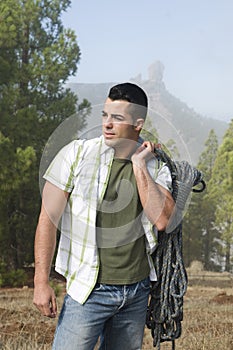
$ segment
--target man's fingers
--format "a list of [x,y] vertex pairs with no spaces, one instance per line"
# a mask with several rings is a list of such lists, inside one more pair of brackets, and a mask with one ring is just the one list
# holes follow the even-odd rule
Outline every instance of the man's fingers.
[[52,318],[56,317],[57,311],[57,306],[56,299],[57,298],[53,297],[50,299],[52,300],[45,303],[38,303],[34,302],[34,304],[41,313],[44,316]]
[[52,297],[51,308],[51,312],[54,318],[56,316],[57,312],[57,307],[56,298],[54,297]]
[[[38,309],[41,311],[42,315],[47,317],[52,318],[56,317],[56,313],[53,308],[54,307],[52,303],[50,303]],[[56,304],[56,301],[55,302]],[[55,308],[56,310],[56,307]]]
[[154,143],[149,141],[145,141],[143,144],[144,148],[145,147],[152,152],[154,152],[155,146],[155,144]]

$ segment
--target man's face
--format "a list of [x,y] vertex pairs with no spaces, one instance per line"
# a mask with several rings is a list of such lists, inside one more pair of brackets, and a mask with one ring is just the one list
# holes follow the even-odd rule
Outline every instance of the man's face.
[[114,148],[126,146],[127,143],[130,143],[130,141],[137,141],[140,128],[139,128],[138,124],[133,121],[133,117],[129,114],[128,110],[130,105],[130,102],[119,100],[112,101],[111,99],[107,98],[106,103],[105,101],[104,109],[102,113],[102,117],[103,135],[105,139],[105,143],[109,146]]

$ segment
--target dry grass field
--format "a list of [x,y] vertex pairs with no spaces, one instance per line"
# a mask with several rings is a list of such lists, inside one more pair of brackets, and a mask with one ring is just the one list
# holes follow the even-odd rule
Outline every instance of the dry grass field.
[[[185,296],[184,305],[184,319],[182,323],[183,334],[176,342],[176,350],[211,350],[215,349],[226,350],[233,350],[233,285],[231,277],[221,274],[203,273],[190,278],[188,290]],[[0,350],[44,350],[51,349],[51,344],[56,323],[56,321],[42,317],[32,304],[33,289],[29,287],[6,289],[0,289]],[[143,345],[143,350],[150,350],[154,349],[151,335],[149,330],[145,328],[145,333]],[[161,350],[171,350],[171,343],[161,343]],[[58,299],[60,309],[64,292],[64,285],[60,284],[62,291]]]

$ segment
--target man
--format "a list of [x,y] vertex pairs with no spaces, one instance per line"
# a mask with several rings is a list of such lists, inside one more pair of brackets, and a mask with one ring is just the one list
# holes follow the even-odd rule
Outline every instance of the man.
[[155,272],[151,263],[150,255],[156,247],[156,231],[165,229],[174,208],[174,203],[170,192],[171,186],[171,179],[169,171],[166,166],[160,167],[154,153],[154,143],[147,141],[142,141],[139,137],[147,112],[147,96],[139,86],[129,83],[122,83],[111,88],[103,109],[102,136],[91,140],[77,140],[64,147],[55,158],[45,175],[46,182],[43,190],[42,205],[35,240],[35,281],[34,303],[44,316],[55,317],[57,312],[55,294],[49,283],[49,275],[55,248],[57,225],[62,215],[61,236],[56,261],[56,270],[67,278],[67,292],[59,318],[52,349],[67,349],[90,350],[94,348],[100,336],[100,349],[115,350],[136,350],[141,349],[151,280],[156,280]]

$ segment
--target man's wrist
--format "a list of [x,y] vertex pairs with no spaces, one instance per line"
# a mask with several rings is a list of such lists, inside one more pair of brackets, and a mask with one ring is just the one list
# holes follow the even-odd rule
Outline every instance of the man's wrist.
[[135,156],[131,158],[132,164],[134,168],[135,166],[135,170],[136,169],[140,170],[139,169],[143,170],[146,166],[146,162],[145,159],[140,157]]
[[37,276],[36,274],[34,277],[34,285],[39,285],[43,284],[45,285],[49,284],[49,276],[47,274],[43,276],[43,275],[40,274],[40,275]]

